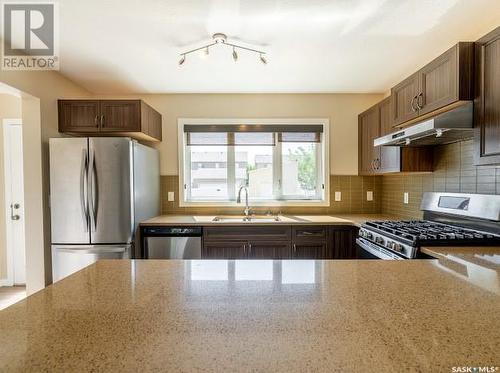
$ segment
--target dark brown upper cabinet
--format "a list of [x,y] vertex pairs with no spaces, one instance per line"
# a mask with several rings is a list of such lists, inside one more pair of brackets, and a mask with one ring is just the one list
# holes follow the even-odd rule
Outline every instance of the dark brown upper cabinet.
[[460,42],[432,61],[417,72],[391,89],[392,106],[392,118],[393,126],[406,126],[420,119],[425,119],[429,114],[453,104],[457,104],[461,101],[472,100],[473,96],[474,46],[473,42]]
[[475,55],[475,63],[476,69],[475,78],[476,96],[474,101],[475,113],[474,111],[475,135],[475,163],[479,165],[496,164],[500,164],[500,27],[499,27],[476,42]]
[[359,166],[360,174],[365,175],[371,175],[376,173],[376,166],[375,164],[380,157],[380,148],[373,146],[373,140],[380,136],[380,126],[379,109],[378,105],[375,105],[358,116],[358,125],[359,137],[358,141],[359,151]]
[[58,104],[59,118],[59,131],[62,132],[67,129],[71,129],[73,132],[82,133],[92,132],[98,130],[100,125],[100,108],[98,100],[59,100]]
[[358,120],[358,125],[359,137],[358,141],[359,151],[358,157],[359,161],[359,175],[372,175],[388,173],[405,172],[429,172],[433,170],[433,153],[428,151],[425,147],[406,147],[402,148],[393,146],[384,146],[374,147],[373,140],[378,137],[386,135],[394,130],[392,127],[391,106],[393,101],[388,97],[359,115]]
[[161,141],[162,137],[161,119],[161,115],[155,110],[141,100],[58,100],[59,120],[59,132],[73,135],[104,136],[127,136],[146,141]]
[[394,131],[392,124],[391,109],[391,97],[387,97],[378,104],[379,108],[380,131],[380,136],[384,136]]
[[415,118],[418,116],[418,110],[416,107],[416,100],[419,93],[419,74],[414,74],[392,88],[391,92],[392,106],[392,112],[393,114],[392,119],[393,127]]
[[102,132],[141,132],[141,102],[137,100],[100,100],[100,109],[101,115],[100,128]]

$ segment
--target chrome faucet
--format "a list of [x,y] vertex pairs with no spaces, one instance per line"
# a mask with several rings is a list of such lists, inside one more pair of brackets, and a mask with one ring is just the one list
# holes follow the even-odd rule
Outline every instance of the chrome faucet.
[[250,220],[249,216],[250,216],[251,211],[249,207],[249,203],[248,196],[249,192],[247,186],[244,186],[244,185],[239,188],[237,199],[236,201],[237,203],[241,203],[241,193],[243,189],[244,189],[246,193],[245,196],[245,208],[244,213],[245,217],[244,220]]

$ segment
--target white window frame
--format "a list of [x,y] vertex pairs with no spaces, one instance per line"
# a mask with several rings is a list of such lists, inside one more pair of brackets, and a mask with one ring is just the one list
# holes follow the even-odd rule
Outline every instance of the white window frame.
[[[185,176],[189,174],[186,168],[185,156],[186,138],[184,131],[184,125],[212,125],[216,124],[227,125],[273,125],[323,125],[322,140],[322,146],[318,148],[319,163],[318,172],[323,173],[322,177],[317,179],[319,183],[324,184],[323,194],[324,198],[321,200],[268,200],[252,201],[251,206],[330,206],[330,194],[329,141],[329,119],[325,118],[272,118],[261,119],[255,118],[251,119],[231,118],[178,118],[178,158],[179,180],[179,207],[219,207],[242,206],[234,201],[219,201],[215,200],[211,201],[186,201]],[[273,167],[277,163],[273,161]],[[279,170],[273,169],[274,173]],[[191,186],[186,185],[187,189]],[[275,146],[280,146],[279,143]]]

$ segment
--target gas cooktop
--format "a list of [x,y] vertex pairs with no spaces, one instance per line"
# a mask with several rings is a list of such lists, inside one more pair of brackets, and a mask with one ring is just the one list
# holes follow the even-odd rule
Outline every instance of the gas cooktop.
[[459,227],[425,220],[412,220],[408,221],[382,221],[368,222],[363,226],[366,228],[371,228],[382,233],[387,233],[404,241],[415,246],[420,246],[424,244],[437,243],[446,245],[475,244],[484,244],[492,245],[500,244],[500,236],[489,233]]
[[500,195],[490,195],[447,193],[425,193],[422,202],[421,208],[424,212],[424,220],[382,221],[374,221],[363,224],[359,232],[358,246],[376,257],[386,259],[401,259],[418,257],[420,246],[500,246]]

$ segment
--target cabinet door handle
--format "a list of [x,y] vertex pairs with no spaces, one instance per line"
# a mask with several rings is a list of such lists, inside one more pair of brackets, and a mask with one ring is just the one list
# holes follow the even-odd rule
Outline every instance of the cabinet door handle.
[[105,123],[104,125],[104,115],[101,115],[100,119],[101,127],[104,127]]
[[380,170],[380,167],[381,163],[380,158],[377,158],[376,161],[376,169],[379,170]]
[[246,244],[244,244],[243,247],[244,255],[246,255]]
[[249,242],[248,247],[248,255],[252,254],[251,253],[252,246]]
[[417,101],[416,104],[419,110],[423,109],[423,92],[420,92],[417,97]]
[[294,242],[293,247],[293,252],[296,252],[296,245]]
[[413,112],[419,111],[418,110],[415,106],[415,102],[417,98],[417,96],[414,96],[411,101],[411,107]]
[[96,127],[99,127],[99,122],[98,124],[99,117],[97,114],[94,119],[94,123]]

